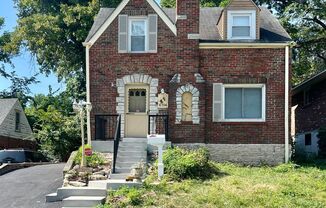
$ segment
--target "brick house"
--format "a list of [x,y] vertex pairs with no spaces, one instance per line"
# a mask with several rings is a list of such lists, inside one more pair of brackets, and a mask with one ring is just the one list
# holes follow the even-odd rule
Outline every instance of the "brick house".
[[292,90],[292,100],[293,110],[295,117],[295,132],[292,133],[295,137],[295,142],[296,154],[307,156],[316,156],[319,150],[318,145],[318,130],[322,127],[326,127],[326,70],[296,86]]
[[0,149],[20,148],[29,149],[36,149],[36,144],[33,137],[33,133],[26,117],[23,109],[20,103],[17,98],[13,98],[9,99],[0,99]]
[[87,101],[93,105],[92,111],[88,113],[88,138],[94,146],[104,147],[106,140],[112,139],[109,115],[121,114],[121,134],[123,138],[145,138],[148,133],[159,133],[162,124],[158,123],[160,116],[168,116],[167,128],[164,132],[173,145],[192,147],[204,146],[209,149],[212,159],[219,161],[230,161],[251,164],[269,163],[275,164],[287,161],[289,153],[289,109],[289,46],[291,39],[279,22],[266,8],[258,7],[250,0],[233,0],[226,8],[200,8],[199,0],[177,0],[177,8],[162,8],[153,0],[123,0],[117,8],[102,8],[97,16],[85,42],[86,52]]

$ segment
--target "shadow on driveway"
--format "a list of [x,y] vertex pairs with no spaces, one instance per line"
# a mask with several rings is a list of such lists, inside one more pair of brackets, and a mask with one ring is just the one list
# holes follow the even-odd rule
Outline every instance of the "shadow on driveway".
[[45,195],[55,192],[58,187],[61,187],[63,178],[62,173],[63,168],[64,164],[59,164],[41,165],[18,170],[8,173],[4,175],[0,176],[0,208],[56,208],[61,207],[61,202],[51,203],[45,203]]

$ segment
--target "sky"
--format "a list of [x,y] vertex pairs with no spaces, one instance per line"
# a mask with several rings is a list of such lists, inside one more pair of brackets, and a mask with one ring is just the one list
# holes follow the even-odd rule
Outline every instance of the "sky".
[[[6,72],[15,71],[17,75],[29,77],[39,72],[39,67],[35,59],[28,51],[24,50],[18,57],[13,57],[12,61],[14,65],[14,68],[9,65],[5,65]],[[61,89],[58,91],[62,91],[65,89],[65,85],[62,83],[58,83],[56,76],[53,73],[47,76],[40,74],[36,77],[39,83],[30,85],[31,92],[33,95],[42,93],[43,94],[48,94],[48,86],[51,85],[53,90]],[[1,34],[4,31],[13,31],[13,30],[17,24],[17,14],[16,16],[17,11],[14,7],[13,0],[0,0],[0,16],[5,18],[5,24],[4,29],[0,31]],[[8,88],[11,83],[7,80],[0,76],[0,91]]]

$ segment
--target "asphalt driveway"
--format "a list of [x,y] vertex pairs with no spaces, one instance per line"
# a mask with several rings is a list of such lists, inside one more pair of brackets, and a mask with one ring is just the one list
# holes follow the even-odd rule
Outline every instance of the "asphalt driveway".
[[65,164],[51,164],[49,165],[41,165],[18,170],[8,173],[4,175],[0,176],[0,208],[56,208],[61,207],[61,202],[51,203],[45,203],[45,196],[46,194],[55,192],[57,188],[61,186],[63,178],[62,175],[62,171]]

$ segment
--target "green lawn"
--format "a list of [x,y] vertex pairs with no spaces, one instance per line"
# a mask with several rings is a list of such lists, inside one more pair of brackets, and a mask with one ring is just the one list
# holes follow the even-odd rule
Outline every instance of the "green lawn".
[[295,208],[300,207],[326,207],[326,161],[322,161],[318,164],[308,164],[299,166],[294,164],[282,165],[275,167],[243,167],[232,164],[215,164],[220,173],[213,178],[205,181],[195,180],[186,180],[178,182],[168,182],[164,180],[158,185],[152,184],[152,180],[148,179],[143,188],[139,189],[129,189],[123,188],[114,193],[110,192],[105,207],[204,207],[291,207]]

